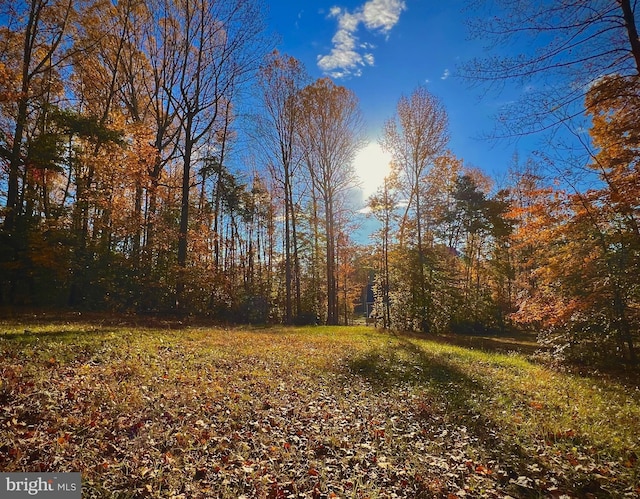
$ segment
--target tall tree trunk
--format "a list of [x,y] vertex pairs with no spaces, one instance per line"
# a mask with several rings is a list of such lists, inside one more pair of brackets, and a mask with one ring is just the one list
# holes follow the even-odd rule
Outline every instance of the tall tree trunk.
[[178,241],[177,262],[179,269],[176,284],[175,306],[177,311],[184,311],[184,302],[183,304],[186,274],[186,266],[188,242],[189,208],[191,160],[193,144],[191,135],[193,123],[193,118],[190,113],[186,118],[184,130],[185,136],[181,196],[181,206],[179,228]]
[[[428,301],[426,277],[424,268],[426,262],[423,238],[422,217],[419,187],[417,183],[415,192],[416,202],[416,218],[417,240],[418,259],[419,271],[419,296],[421,312],[421,328],[423,332],[428,333],[431,329],[431,312]],[[419,175],[416,173],[416,179],[419,179]]]
[[291,225],[292,207],[289,202],[291,197],[290,193],[291,189],[289,173],[287,167],[284,168],[284,188],[285,210],[285,296],[285,324],[291,324],[292,320],[292,269],[291,246]]
[[[383,243],[383,322],[383,326],[386,330],[391,328],[390,297],[390,283],[389,248],[390,220],[389,210],[387,210],[385,215]],[[388,190],[385,179],[385,207],[387,204],[387,200]]]
[[143,188],[140,179],[137,179],[135,188],[134,211],[135,230],[132,243],[132,254],[136,273],[138,273],[142,266],[141,257],[142,235],[142,204]]
[[301,293],[301,286],[300,263],[299,256],[297,235],[296,212],[291,191],[290,189],[290,194],[291,198],[289,202],[291,207],[291,218],[292,240],[293,258],[294,270],[295,290],[296,316],[300,315],[302,310]]
[[318,210],[318,203],[316,189],[312,189],[312,205],[313,213],[312,217],[313,235],[313,239],[314,243],[313,247],[312,270],[312,286],[315,291],[314,302],[314,308],[313,312],[320,315],[322,298],[321,294],[320,265],[320,232]]
[[142,251],[142,262],[143,272],[148,273],[150,270],[154,260],[154,254],[155,236],[156,224],[155,219],[157,211],[157,193],[159,185],[159,175],[152,175],[150,177],[150,183],[148,191],[148,200],[145,217],[145,230],[144,245]]
[[36,33],[41,10],[43,6],[36,0],[32,0],[29,7],[28,20],[24,34],[23,55],[21,73],[21,91],[18,105],[10,160],[6,208],[7,208],[3,227],[10,233],[13,231],[16,219],[20,211],[20,207],[18,203],[19,195],[19,170],[22,163],[22,142],[27,119],[29,92],[31,80],[30,70]]
[[[18,114],[17,114],[10,160],[6,208],[7,208],[4,223],[4,227],[7,232],[11,233],[15,227],[15,223],[21,209],[19,202],[19,179],[20,167],[22,163],[22,143],[27,114],[27,96],[21,98],[18,104]],[[28,92],[28,85],[24,83],[22,86],[23,96]]]
[[335,234],[334,229],[333,208],[332,199],[328,196],[325,200],[325,213],[326,235],[327,239],[326,244],[326,263],[327,285],[327,325],[338,325],[338,309],[337,296],[336,275]]

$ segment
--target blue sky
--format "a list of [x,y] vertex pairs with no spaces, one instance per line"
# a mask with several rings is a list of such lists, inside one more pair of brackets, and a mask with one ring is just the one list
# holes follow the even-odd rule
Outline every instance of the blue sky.
[[[490,175],[499,178],[510,164],[515,151],[525,158],[531,150],[531,139],[521,140],[517,143],[482,140],[482,136],[493,130],[493,119],[501,104],[525,89],[511,88],[499,95],[491,94],[483,96],[482,89],[471,87],[469,83],[456,76],[456,68],[462,61],[484,52],[482,41],[470,41],[464,21],[470,14],[464,12],[466,1],[433,2],[428,0],[312,0],[296,1],[276,0],[269,3],[269,25],[280,37],[279,50],[302,60],[312,77],[332,76],[336,83],[352,89],[359,98],[369,140],[375,143],[381,134],[384,121],[394,115],[397,102],[402,95],[409,95],[419,85],[426,85],[430,92],[440,99],[448,112],[450,122],[451,150],[469,165],[478,167]],[[379,155],[373,146],[358,161],[359,170],[366,170],[365,187],[368,192],[383,172],[386,159],[380,157],[378,165],[373,164]]]

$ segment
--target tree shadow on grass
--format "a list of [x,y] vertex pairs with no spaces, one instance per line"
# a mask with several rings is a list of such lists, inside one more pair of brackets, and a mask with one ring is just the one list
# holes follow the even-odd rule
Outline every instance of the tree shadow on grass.
[[[22,358],[22,362],[31,366],[39,366],[43,369],[55,369],[62,365],[82,363],[90,361],[94,363],[108,363],[113,353],[118,350],[113,345],[122,345],[123,340],[113,340],[117,335],[132,334],[113,328],[88,326],[81,328],[67,329],[63,327],[57,328],[49,328],[43,331],[26,329],[21,332],[12,331],[8,332],[4,331],[0,328],[0,356]],[[131,341],[127,341],[124,347],[130,353]]]
[[81,329],[72,329],[56,328],[44,331],[36,331],[26,328],[21,332],[14,332],[16,331],[7,332],[0,330],[0,340],[5,340],[21,344],[30,343],[41,340],[48,341],[54,340],[61,341],[71,341],[83,337],[89,336],[93,337],[100,336],[104,336],[118,332],[115,328],[89,327]]
[[[516,433],[517,422],[510,428],[502,428],[492,414],[490,395],[494,389],[490,379],[477,380],[449,361],[446,353],[431,355],[409,339],[402,337],[382,348],[377,347],[352,359],[348,366],[351,372],[366,379],[372,386],[374,390],[390,392],[396,387],[406,385],[419,389],[424,388],[425,395],[438,402],[445,420],[459,428],[464,427],[479,443],[482,453],[489,459],[499,463],[505,474],[492,477],[503,491],[518,497],[539,497],[549,494],[548,484],[560,484],[567,492],[580,495],[595,493],[595,497],[609,497],[607,493],[587,479],[581,482],[564,480],[540,458],[534,442],[528,442]],[[520,485],[523,476],[528,477],[527,486]]]
[[367,379],[376,389],[385,390],[406,383],[413,385],[429,383],[444,384],[454,382],[464,385],[474,385],[474,380],[442,363],[435,361],[421,349],[408,340],[400,339],[399,341],[388,345],[384,348],[375,348],[351,360],[349,367],[352,372]]

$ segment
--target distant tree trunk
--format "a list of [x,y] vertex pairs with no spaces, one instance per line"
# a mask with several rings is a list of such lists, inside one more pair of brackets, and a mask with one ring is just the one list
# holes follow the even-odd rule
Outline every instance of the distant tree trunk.
[[374,196],[370,198],[369,205],[375,217],[382,222],[381,234],[382,270],[381,296],[382,300],[382,309],[383,329],[391,329],[390,278],[390,264],[389,259],[391,235],[391,222],[394,211],[398,203],[392,191],[398,179],[395,174],[391,177],[385,177],[383,185]]

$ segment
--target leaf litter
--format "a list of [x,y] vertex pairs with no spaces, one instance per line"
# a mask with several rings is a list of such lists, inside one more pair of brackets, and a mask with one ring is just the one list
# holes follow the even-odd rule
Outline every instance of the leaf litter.
[[431,357],[419,344],[371,332],[318,329],[250,331],[193,328],[176,332],[145,330],[111,332],[107,337],[72,330],[64,341],[48,337],[47,331],[24,340],[18,336],[0,341],[0,470],[5,471],[82,471],[84,497],[282,498],[509,497],[637,497],[639,493],[637,448],[629,448],[622,457],[612,456],[570,428],[527,438],[513,429],[531,413],[544,411],[544,400],[520,401],[522,415],[506,414],[512,426],[506,427],[482,407],[497,402],[501,393],[454,369],[443,358]]

